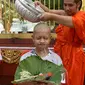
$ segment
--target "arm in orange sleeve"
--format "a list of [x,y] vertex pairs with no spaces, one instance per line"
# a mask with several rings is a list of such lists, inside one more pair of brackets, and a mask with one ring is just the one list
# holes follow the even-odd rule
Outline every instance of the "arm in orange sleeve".
[[81,11],[79,12],[75,15],[72,17],[73,22],[75,30],[79,38],[79,39],[83,41],[84,44],[85,42],[85,12]]

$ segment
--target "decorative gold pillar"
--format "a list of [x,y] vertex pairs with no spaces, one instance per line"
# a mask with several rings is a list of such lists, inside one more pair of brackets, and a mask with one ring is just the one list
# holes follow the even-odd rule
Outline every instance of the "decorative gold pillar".
[[2,20],[2,9],[0,5],[0,20]]

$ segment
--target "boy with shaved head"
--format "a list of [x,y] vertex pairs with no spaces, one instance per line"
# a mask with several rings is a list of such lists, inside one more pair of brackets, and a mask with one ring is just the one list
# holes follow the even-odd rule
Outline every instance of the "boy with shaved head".
[[41,22],[37,24],[34,28],[32,39],[35,47],[35,49],[34,49],[29,52],[28,52],[21,57],[21,62],[24,58],[25,59],[29,56],[33,55],[37,55],[41,57],[43,60],[47,60],[54,63],[58,65],[62,64],[62,62],[59,56],[48,48],[50,44],[51,38],[51,30],[49,26],[46,24]]
[[38,1],[35,2],[35,5],[39,5],[43,8],[45,12],[41,14],[43,15],[41,17],[40,15],[39,21],[46,21],[50,20],[53,21],[57,21],[55,22],[59,24],[60,25],[56,28],[55,32],[56,31],[57,36],[57,40],[54,47],[54,51],[59,54],[63,62],[64,66],[68,72],[68,84],[66,85],[84,85],[84,77],[85,61],[85,55],[83,49],[83,43],[85,43],[85,12],[81,11],[80,10],[82,4],[82,0],[64,0],[63,6],[64,10],[52,10],[48,9],[48,8]]
[[[41,22],[37,24],[34,28],[32,39],[35,47],[35,49],[31,50],[31,51],[26,53],[23,55],[22,55],[20,60],[22,61],[28,57],[33,56],[33,55],[38,56],[43,60],[47,60],[57,65],[62,65],[62,61],[59,55],[58,55],[51,50],[49,48],[50,43],[51,39],[51,31],[50,27],[46,24],[42,22]],[[65,84],[66,83],[65,80],[64,74],[62,74],[62,76],[61,83]],[[43,85],[45,84],[40,84]]]

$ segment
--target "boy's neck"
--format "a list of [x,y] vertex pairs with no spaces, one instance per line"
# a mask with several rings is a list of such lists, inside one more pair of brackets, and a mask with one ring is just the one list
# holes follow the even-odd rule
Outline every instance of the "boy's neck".
[[49,51],[49,49],[45,49],[39,50],[35,49],[36,54],[41,57],[44,57],[48,55]]

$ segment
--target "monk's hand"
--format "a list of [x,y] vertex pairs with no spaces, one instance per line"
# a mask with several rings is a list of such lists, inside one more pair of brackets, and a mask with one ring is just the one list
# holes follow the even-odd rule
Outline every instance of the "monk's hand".
[[52,16],[51,18],[51,13],[47,12],[46,12],[42,13],[42,14],[39,18],[40,21],[47,21],[51,20]]
[[34,4],[35,6],[35,7],[42,4],[41,3],[41,2],[37,0],[35,0]]

